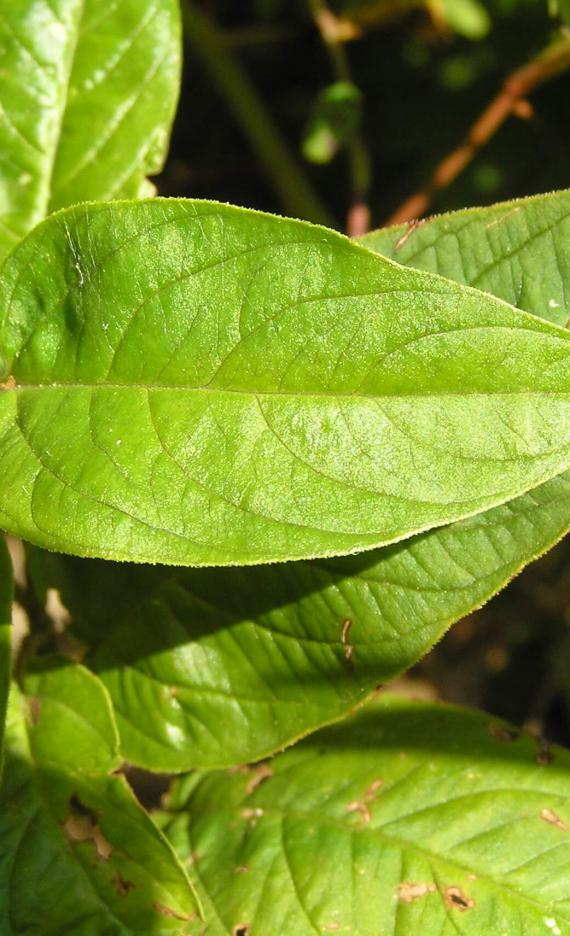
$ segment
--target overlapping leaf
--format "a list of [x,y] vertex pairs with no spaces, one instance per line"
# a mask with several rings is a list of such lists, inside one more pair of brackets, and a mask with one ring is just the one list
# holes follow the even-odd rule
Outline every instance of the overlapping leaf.
[[566,325],[570,315],[570,253],[567,248],[570,237],[570,190],[497,204],[491,207],[468,209],[419,222],[375,231],[360,239],[367,247],[404,265],[437,273],[493,294],[519,308],[561,325]]
[[333,933],[366,936],[409,936],[415,934],[481,936],[488,933],[567,936],[570,932],[570,892],[567,884],[570,861],[570,755],[557,749],[549,752],[484,715],[450,707],[423,706],[388,697],[340,726],[320,732],[271,762],[249,772],[216,773],[180,782],[169,817],[165,815],[166,830],[192,874],[203,900],[211,936]]
[[13,0],[3,4],[0,16],[0,256],[7,252],[26,232],[52,210],[81,201],[139,195],[147,174],[158,173],[164,159],[169,129],[177,99],[180,62],[179,14],[176,0],[51,0]]
[[7,935],[25,932],[50,936],[106,934],[110,936],[188,934],[199,933],[198,908],[188,880],[164,838],[135,799],[123,777],[110,774],[120,765],[112,713],[106,694],[96,677],[80,667],[51,660],[27,680],[28,700],[22,700],[15,686],[12,693],[7,738],[6,764],[0,814],[2,849],[0,857],[0,930]]
[[392,547],[345,559],[223,570],[183,570],[119,565],[30,552],[30,575],[41,596],[50,586],[58,589],[74,620],[76,633],[90,647],[86,662],[100,674],[113,700],[123,751],[129,761],[161,772],[228,765],[260,758],[311,730],[346,713],[369,692],[416,662],[452,622],[484,602],[524,565],[565,533],[570,521],[570,478],[567,474],[504,506]]
[[562,330],[446,280],[396,266],[336,234],[317,227],[214,204],[170,200],[79,207],[50,218],[11,253],[0,276],[3,305],[0,328],[5,381],[0,397],[0,451],[6,474],[0,519],[5,528],[36,544],[84,555],[194,565],[241,564],[342,554],[382,545],[501,503],[566,469],[570,460],[570,336]]
[[0,536],[0,777],[2,772],[3,752],[4,728],[11,670],[11,615],[13,588],[12,566],[4,540]]

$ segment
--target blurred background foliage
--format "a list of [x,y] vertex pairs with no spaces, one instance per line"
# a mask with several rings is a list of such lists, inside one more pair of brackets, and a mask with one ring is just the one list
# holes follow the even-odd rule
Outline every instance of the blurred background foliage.
[[[185,0],[186,51],[183,89],[170,158],[158,182],[160,193],[214,199],[276,212],[324,220],[343,230],[352,202],[365,200],[372,226],[381,226],[410,195],[425,185],[439,162],[457,147],[508,77],[556,41],[570,41],[570,0],[329,0],[328,7],[320,0]],[[411,675],[413,691],[483,707],[570,746],[570,548],[564,543],[533,565],[482,611],[459,623]],[[437,193],[429,209],[434,213],[568,187],[570,163],[570,72],[570,68],[537,88],[516,116],[510,116],[454,182]]]

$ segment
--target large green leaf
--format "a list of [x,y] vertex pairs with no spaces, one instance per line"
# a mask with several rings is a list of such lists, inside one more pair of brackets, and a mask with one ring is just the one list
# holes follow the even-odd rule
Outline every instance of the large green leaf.
[[166,828],[182,859],[186,859],[204,904],[209,936],[336,933],[363,936],[473,936],[493,935],[566,936],[570,933],[570,755],[557,749],[549,752],[485,715],[450,707],[416,705],[393,698],[364,709],[356,719],[319,733],[264,767],[247,772],[216,773],[179,782]]
[[3,538],[0,535],[0,778],[2,773],[4,728],[11,670],[11,615],[13,592],[13,578],[11,561]]
[[26,682],[28,697],[25,707],[17,689],[13,688],[8,726],[6,761],[0,816],[2,851],[0,857],[0,930],[4,936],[23,933],[40,936],[131,936],[198,933],[197,905],[187,878],[168,845],[134,797],[123,777],[111,774],[120,764],[111,708],[105,692],[95,676],[79,666],[63,663],[56,668],[40,669]]
[[570,315],[569,299],[570,255],[567,246],[570,239],[570,190],[498,204],[491,207],[469,209],[439,216],[417,223],[381,229],[364,236],[361,240],[368,248],[408,266],[437,273],[495,295],[519,308],[561,325],[566,325]]
[[29,554],[29,573],[42,599],[49,586],[58,589],[73,618],[76,633],[90,648],[85,662],[97,671],[111,694],[124,752],[129,761],[161,772],[222,766],[258,759],[327,722],[342,716],[380,683],[390,679],[420,658],[453,622],[484,602],[524,565],[553,543],[570,526],[570,476],[569,472],[502,507],[402,543],[356,557],[240,569],[176,570],[73,559],[33,550]]
[[397,266],[326,229],[211,203],[156,201],[78,207],[48,219],[11,253],[0,276],[0,346],[5,357],[4,391],[0,393],[0,451],[6,478],[0,501],[0,522],[9,530],[34,543],[83,555],[195,565],[250,563],[348,553],[381,545],[504,502],[567,468],[570,460],[570,336],[564,331],[447,280]]
[[168,132],[177,99],[180,62],[179,14],[177,0],[50,0],[12,0],[2,4],[0,15],[0,257],[49,211],[81,201],[139,195],[146,175],[159,172],[166,150]]

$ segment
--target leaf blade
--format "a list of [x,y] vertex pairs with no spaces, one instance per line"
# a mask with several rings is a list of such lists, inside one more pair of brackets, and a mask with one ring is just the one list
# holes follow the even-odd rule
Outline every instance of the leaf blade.
[[[560,472],[570,459],[567,377],[570,345],[567,333],[447,281],[388,264],[338,235],[309,225],[208,203],[156,201],[83,207],[52,217],[20,245],[4,266],[1,287],[8,296],[0,336],[13,381],[0,395],[3,448],[15,453],[9,464],[33,496],[0,503],[3,525],[39,545],[102,557],[182,564],[241,564],[347,553],[378,546],[501,503]],[[49,446],[62,427],[73,427],[73,442]]]
[[97,0],[56,0],[49,6],[39,0],[7,5],[0,20],[0,44],[6,50],[0,84],[0,183],[2,195],[0,221],[0,257],[50,211],[81,201],[138,194],[146,175],[158,172],[165,156],[168,133],[177,98],[180,63],[180,23],[175,0],[125,0],[102,9]]
[[70,613],[75,636],[87,646],[86,663],[96,671],[112,697],[123,752],[131,763],[161,772],[219,768],[260,759],[322,725],[343,716],[377,687],[411,666],[441,637],[450,624],[481,605],[516,573],[567,531],[570,499],[570,477],[566,474],[505,506],[392,546],[355,557],[238,569],[177,570],[160,567],[131,567],[28,551],[29,574],[41,601],[49,587],[57,589]]
[[[6,855],[0,867],[0,888],[3,894],[0,912],[3,933],[21,932],[23,926],[45,934],[106,932],[118,934],[196,933],[197,909],[188,881],[168,845],[141,808],[123,777],[109,776],[109,769],[117,762],[110,707],[101,684],[84,669],[70,664],[51,670],[45,661],[43,670],[29,679],[34,702],[27,712],[15,686],[11,694],[7,755],[0,820]],[[80,758],[94,736],[92,726],[100,733],[97,748],[84,763]],[[73,711],[72,697],[79,698],[78,710]]]
[[570,231],[570,192],[563,191],[501,203],[485,208],[472,208],[430,218],[420,222],[381,229],[366,235],[359,240],[366,247],[407,266],[434,272],[490,293],[524,310],[564,326],[570,315],[567,296],[567,284],[570,279],[570,267],[565,247]]
[[[570,932],[570,912],[564,882],[570,844],[567,833],[569,756],[557,750],[550,766],[537,770],[535,741],[521,738],[482,714],[445,706],[420,705],[389,697],[368,707],[346,724],[324,730],[271,762],[264,775],[210,774],[185,790],[183,780],[175,793],[172,816],[162,818],[182,858],[193,856],[192,874],[204,898],[207,916],[215,934],[229,934],[237,923],[249,924],[251,936],[277,929],[288,920],[299,934],[333,931],[394,936],[415,931],[480,933],[488,926],[497,931],[515,930],[522,915],[529,934],[543,934],[547,918],[564,934]],[[260,888],[264,887],[265,900],[259,900]],[[508,742],[500,742],[501,728]]]
[[14,587],[12,565],[4,539],[0,537],[0,780],[2,775],[4,755],[4,734],[11,673],[11,613]]

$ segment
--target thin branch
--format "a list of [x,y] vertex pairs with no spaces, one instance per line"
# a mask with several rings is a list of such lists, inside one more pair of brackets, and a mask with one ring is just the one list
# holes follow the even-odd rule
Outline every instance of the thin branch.
[[231,109],[232,113],[258,159],[261,167],[269,182],[280,198],[284,211],[291,215],[332,226],[334,221],[305,176],[299,163],[292,154],[255,87],[229,48],[224,35],[212,21],[198,9],[192,0],[184,0],[182,7],[186,41]]
[[426,213],[435,194],[452,183],[469,164],[509,117],[514,114],[525,117],[531,114],[532,110],[526,99],[536,88],[559,75],[570,68],[570,40],[566,37],[545,50],[529,63],[511,74],[504,83],[500,92],[485,109],[473,125],[463,142],[439,164],[427,185],[404,202],[388,220],[387,225],[401,224],[418,218]]
[[[367,202],[371,181],[370,157],[362,136],[358,133],[347,146],[350,170],[351,188],[351,202],[346,221],[346,233],[353,238],[366,234],[370,227],[370,210]],[[350,21],[336,17],[328,8],[324,0],[309,0],[313,18],[328,51],[332,69],[336,81],[351,81],[350,67],[344,46],[346,42],[356,38],[360,35],[358,28]]]

